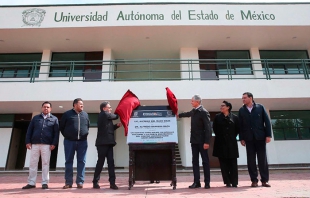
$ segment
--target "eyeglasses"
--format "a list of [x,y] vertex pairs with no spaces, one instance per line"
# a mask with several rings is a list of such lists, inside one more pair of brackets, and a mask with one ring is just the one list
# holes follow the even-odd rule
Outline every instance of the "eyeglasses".
[[112,107],[104,107],[107,109],[112,109]]
[[221,107],[225,107],[227,105],[220,105]]

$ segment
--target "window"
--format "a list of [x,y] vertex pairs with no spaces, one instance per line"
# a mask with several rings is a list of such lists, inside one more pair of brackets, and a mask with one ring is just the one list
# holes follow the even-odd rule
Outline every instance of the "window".
[[267,59],[269,60],[264,60],[262,61],[262,65],[264,70],[264,74],[265,74],[267,69],[270,74],[303,74],[306,66],[309,70],[309,64],[307,63],[302,61],[301,59],[308,59],[308,56],[307,51],[303,50],[295,50],[297,51],[290,50],[284,51],[286,50],[280,51],[282,50],[271,50],[269,51],[265,50],[261,50],[260,53],[260,58],[263,59]]
[[[251,64],[249,51],[245,50],[238,50],[234,51],[230,50],[216,51],[203,50],[199,50],[200,68],[202,70],[207,70],[207,76],[211,77],[210,72],[214,72],[214,76],[223,75],[251,75],[252,73],[252,66]],[[201,76],[205,76],[206,71],[201,71]]]
[[[102,62],[103,52],[70,52],[66,53],[53,53],[52,56],[52,63],[50,69],[50,77],[67,77],[71,76],[76,77],[85,77],[85,73],[94,72],[99,72],[100,75],[101,73],[102,67]],[[92,62],[95,60],[99,60],[101,62]],[[101,74],[100,77],[99,77],[101,80]]]
[[40,65],[42,55],[41,53],[37,53],[35,54],[0,54],[0,78],[29,78],[33,73],[35,77],[39,77]]
[[14,118],[14,114],[0,114],[0,128],[13,127]]
[[90,127],[97,127],[98,115],[100,114],[96,113],[89,113],[88,116],[89,114],[90,123]]
[[310,111],[270,111],[271,120],[272,124],[274,139],[277,140],[291,140],[310,139]]

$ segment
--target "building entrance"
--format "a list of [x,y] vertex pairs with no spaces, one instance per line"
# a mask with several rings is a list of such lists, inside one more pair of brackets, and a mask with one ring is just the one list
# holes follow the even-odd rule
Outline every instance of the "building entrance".
[[[29,164],[25,164],[27,149],[25,145],[26,133],[32,117],[32,114],[16,114],[14,119],[14,123],[13,125],[11,139],[9,149],[6,166],[6,170],[23,170],[24,168],[29,166]],[[56,170],[56,165],[58,149],[58,145],[51,153],[50,164],[50,170]],[[41,170],[42,166],[41,157],[38,164],[38,169]]]

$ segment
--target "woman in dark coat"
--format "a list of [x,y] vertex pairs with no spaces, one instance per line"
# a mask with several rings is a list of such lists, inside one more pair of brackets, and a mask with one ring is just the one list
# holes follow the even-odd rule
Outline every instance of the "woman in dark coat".
[[220,166],[224,184],[226,184],[226,187],[237,187],[238,183],[238,175],[237,158],[239,157],[237,141],[236,138],[239,133],[238,117],[234,114],[231,113],[232,105],[228,101],[224,101],[221,105],[221,113],[217,114],[214,120],[213,125],[213,130],[215,134],[215,139],[213,151],[213,156],[214,156],[219,158]]

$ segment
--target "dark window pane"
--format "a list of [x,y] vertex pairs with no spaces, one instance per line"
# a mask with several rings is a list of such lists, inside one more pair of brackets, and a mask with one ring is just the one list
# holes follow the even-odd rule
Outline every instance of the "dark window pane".
[[22,69],[18,69],[16,73],[16,78],[25,78],[30,76],[30,74],[29,69],[20,68]]
[[284,134],[284,133],[283,129],[279,129],[275,128],[273,130],[274,139],[277,140],[284,140],[285,139]]
[[300,133],[302,137],[302,139],[310,139],[310,127],[308,128],[300,128]]
[[[249,51],[245,50],[235,50],[237,51],[231,50],[213,51],[203,50],[199,50],[199,59],[217,59],[216,64],[216,68],[211,68],[212,64],[208,65],[206,61],[200,61],[200,69],[212,70],[218,70],[218,74],[221,75],[229,75],[227,74],[236,75],[251,75],[252,73],[252,64],[251,64]],[[239,59],[240,60],[235,60],[235,59]],[[220,59],[222,60],[217,60]]]
[[0,114],[0,127],[13,127],[14,118],[14,114]]
[[98,115],[100,114],[96,113],[89,113],[91,114],[87,114],[89,115],[90,123],[90,127],[97,127]]
[[36,53],[34,54],[0,54],[0,67],[4,67],[2,69],[2,76],[0,73],[0,77],[9,78],[25,78],[30,77],[30,73],[32,68],[34,64],[37,64],[37,70],[35,73],[35,77],[39,77],[40,66],[40,62],[42,57],[42,53]]
[[68,76],[67,67],[63,67],[53,66],[52,68],[51,66],[50,73],[50,77],[64,77]]
[[[302,74],[304,73],[301,59],[308,59],[308,55],[307,51],[303,50],[273,50],[260,50],[260,58],[263,59],[283,59],[281,60],[268,60],[268,64],[267,62],[263,62],[263,68],[265,68],[268,66],[270,74]],[[287,60],[282,60],[285,59]],[[265,70],[264,73],[265,75]]]
[[11,69],[5,68],[2,75],[3,78],[13,78],[14,77],[15,69]]
[[35,62],[33,61],[41,62],[42,54],[43,53],[37,53],[33,54],[0,54],[0,62]]
[[299,139],[297,131],[297,128],[288,128],[284,129],[285,136],[287,140],[295,140]]
[[270,114],[273,130],[275,140],[283,140],[283,136],[286,139],[310,139],[310,111],[270,111]]

